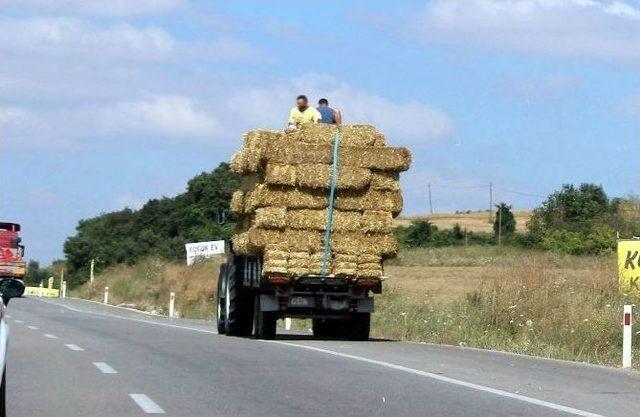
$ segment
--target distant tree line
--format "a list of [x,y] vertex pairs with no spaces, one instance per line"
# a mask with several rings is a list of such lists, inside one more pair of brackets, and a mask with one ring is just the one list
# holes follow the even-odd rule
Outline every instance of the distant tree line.
[[[69,286],[73,287],[81,284],[88,279],[90,262],[94,258],[96,272],[111,265],[122,263],[132,264],[142,257],[150,255],[155,255],[168,260],[179,260],[185,257],[185,243],[229,238],[233,233],[235,226],[233,215],[228,211],[231,194],[238,188],[239,177],[230,171],[228,163],[221,163],[213,172],[199,174],[188,182],[187,191],[172,198],[165,197],[148,201],[140,210],[125,209],[100,215],[93,218],[80,220],[76,229],[76,234],[68,238],[64,245]],[[220,225],[221,216],[226,216],[225,223]]]
[[633,196],[609,199],[602,186],[584,183],[579,186],[566,184],[548,196],[541,206],[535,209],[532,217],[526,226],[526,232],[516,234],[516,221],[510,206],[505,203],[499,203],[496,207],[492,234],[464,232],[458,224],[451,229],[440,230],[428,220],[418,220],[406,227],[397,228],[396,233],[401,243],[408,247],[435,247],[468,244],[495,244],[500,243],[578,255],[589,254],[602,254],[614,251],[618,234],[622,237],[640,236],[640,200]]

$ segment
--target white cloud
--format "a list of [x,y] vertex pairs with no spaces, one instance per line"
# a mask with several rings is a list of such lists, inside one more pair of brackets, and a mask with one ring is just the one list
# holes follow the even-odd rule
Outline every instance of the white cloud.
[[103,28],[84,20],[72,18],[29,18],[15,20],[7,19],[2,26],[2,47],[5,52],[23,55],[30,54],[36,54],[44,58],[55,56],[63,57],[67,59],[79,56],[91,56],[104,60],[110,58],[135,59],[150,59],[167,58],[173,53],[176,47],[176,42],[171,35],[164,30],[156,27],[146,28],[137,28],[127,24],[119,24],[107,28]]
[[477,46],[489,49],[546,54],[565,57],[594,59],[635,64],[640,60],[640,9],[619,1],[566,0],[438,0],[428,4],[422,13],[417,16],[407,30],[409,35],[425,40],[465,46]]
[[184,4],[185,0],[72,0],[5,0],[6,6],[16,9],[27,10],[34,12],[46,13],[82,14],[93,15],[116,16],[127,16],[154,13],[162,13],[170,11]]
[[214,135],[218,129],[219,123],[214,117],[199,107],[195,100],[186,97],[176,96],[159,96],[150,100],[140,101],[120,102],[106,119],[111,126],[105,126],[105,130],[113,129],[119,131],[123,131],[129,129],[163,136],[200,138],[209,135]]

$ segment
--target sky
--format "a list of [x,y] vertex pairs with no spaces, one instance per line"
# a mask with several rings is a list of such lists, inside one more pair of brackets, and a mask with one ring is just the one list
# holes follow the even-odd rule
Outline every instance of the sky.
[[342,111],[345,123],[370,123],[386,134],[389,145],[409,147],[413,154],[413,167],[401,177],[407,216],[428,212],[427,184],[432,183],[433,211],[478,210],[489,206],[488,184],[493,183],[494,201],[504,201],[518,209],[534,208],[563,183],[601,183],[611,197],[640,192],[637,156],[640,149],[640,1],[547,0],[339,1],[291,1],[135,0],[4,0],[0,13],[0,218],[21,223],[28,256],[46,263],[63,256],[62,245],[81,219],[124,208],[139,208],[149,199],[183,193],[188,179],[201,172],[210,171],[239,148],[243,132],[258,128],[282,129],[296,95],[306,93],[314,102],[323,96]]

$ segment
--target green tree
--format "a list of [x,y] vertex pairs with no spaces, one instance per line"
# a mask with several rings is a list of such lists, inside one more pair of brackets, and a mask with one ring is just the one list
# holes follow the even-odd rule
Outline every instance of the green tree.
[[516,229],[516,221],[514,216],[511,210],[512,206],[507,205],[507,204],[503,202],[496,205],[496,211],[495,218],[493,226],[494,235],[497,236],[501,233],[503,237],[510,235],[514,233]]
[[417,220],[412,222],[410,226],[407,228],[405,240],[405,244],[410,247],[416,247],[427,246],[429,240],[432,235],[437,229],[437,227],[427,220]]
[[94,218],[80,220],[76,229],[76,234],[66,240],[64,247],[69,275],[68,283],[71,288],[88,280],[91,259],[95,259],[96,271],[118,263],[134,264],[141,256],[154,255],[170,260],[184,259],[184,243],[206,240],[229,239],[235,230],[235,217],[229,213],[226,224],[219,224],[219,213],[227,213],[232,193],[239,187],[239,177],[231,171],[228,164],[223,163],[211,172],[198,174],[188,182],[186,192],[171,198],[165,197],[148,201],[142,208],[136,211],[128,209],[103,214]]

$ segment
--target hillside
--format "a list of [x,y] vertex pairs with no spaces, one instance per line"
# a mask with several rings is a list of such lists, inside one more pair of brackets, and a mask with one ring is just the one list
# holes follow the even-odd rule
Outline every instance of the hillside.
[[[473,211],[475,212],[455,213],[436,213],[428,215],[416,216],[402,216],[394,220],[394,226],[408,226],[413,220],[428,220],[434,224],[440,229],[449,229],[457,224],[471,232],[476,232],[493,233],[493,225],[489,220],[489,212],[485,211]],[[525,232],[527,222],[531,219],[532,211],[512,211],[516,220],[516,231],[521,232]]]

